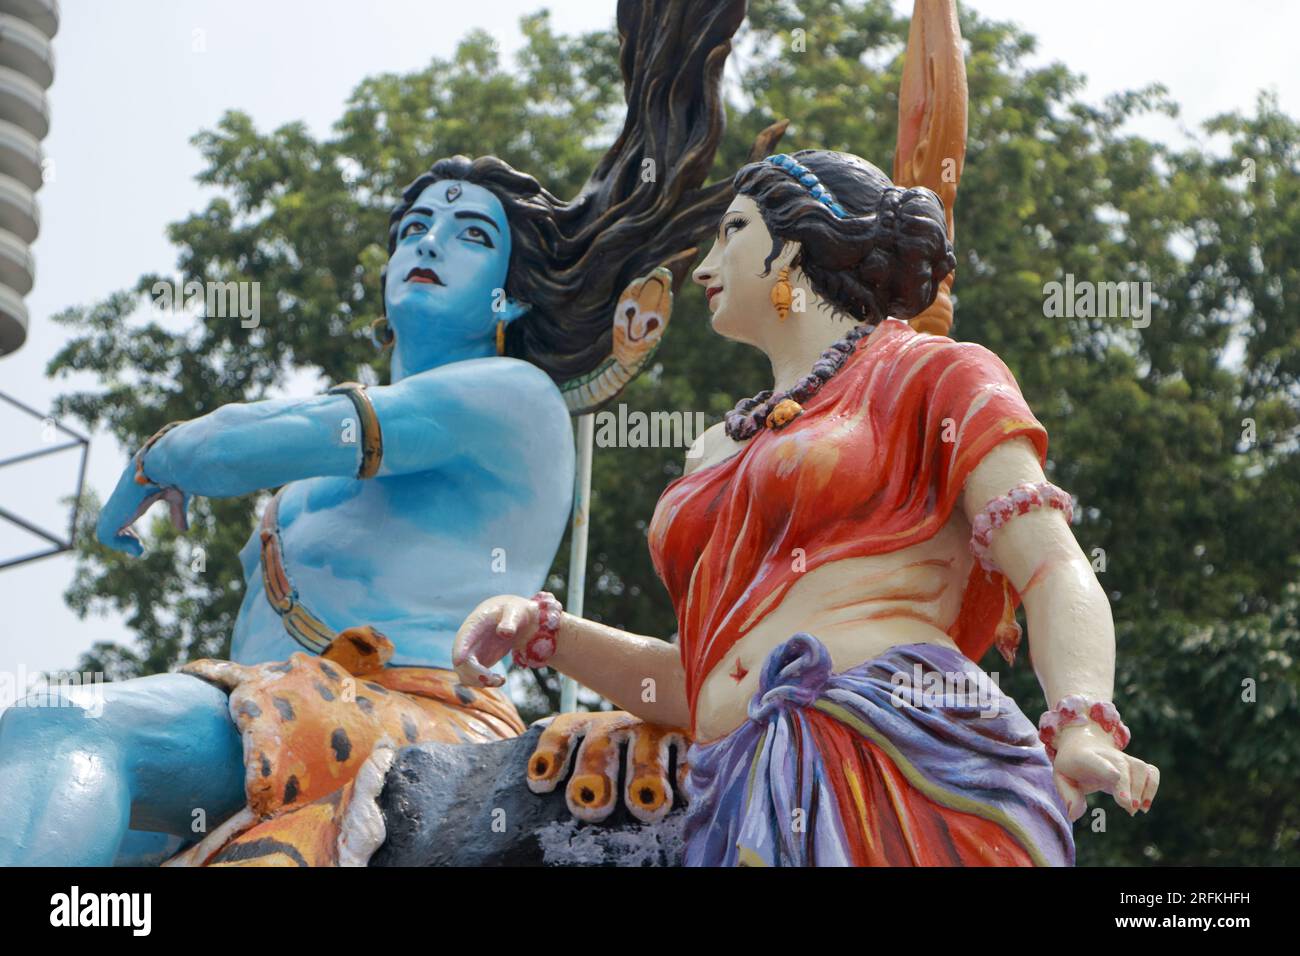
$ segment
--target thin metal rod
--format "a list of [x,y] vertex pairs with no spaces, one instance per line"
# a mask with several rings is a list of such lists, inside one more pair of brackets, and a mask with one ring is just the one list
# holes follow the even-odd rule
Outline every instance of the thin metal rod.
[[[577,453],[566,609],[569,614],[583,616],[589,530],[589,511],[594,440],[594,414],[585,414],[578,417],[575,424]],[[577,683],[572,677],[561,676],[561,712],[570,712],[576,710]]]
[[68,449],[81,447],[85,442],[77,440],[53,447],[20,454],[0,461],[0,467],[6,466]]
[[80,434],[74,430],[65,426],[50,416],[42,413],[7,394],[0,390],[0,399],[8,402],[18,408],[43,421],[50,420],[57,429],[72,437],[88,443],[88,437]]
[[88,463],[89,443],[85,442],[83,446],[72,513],[70,517],[68,539],[70,547],[75,545],[76,541],[77,527],[82,508],[86,474]]
[[0,570],[71,551],[75,545],[77,524],[80,516],[88,461],[89,439],[10,395],[0,391],[0,399],[33,417],[54,425],[57,430],[70,437],[73,441],[16,455],[0,461],[0,467],[17,464],[66,450],[80,448],[81,452],[76,489],[68,527],[68,537],[65,542],[53,534],[1,507],[0,520],[7,521],[35,536],[44,539],[54,546],[50,549],[0,561]]
[[67,549],[70,545],[50,533],[0,507],[0,518],[7,520],[29,532],[44,539],[61,548]]
[[71,549],[67,547],[58,547],[42,552],[36,552],[23,556],[0,562],[0,570],[48,557],[54,556],[68,552]]

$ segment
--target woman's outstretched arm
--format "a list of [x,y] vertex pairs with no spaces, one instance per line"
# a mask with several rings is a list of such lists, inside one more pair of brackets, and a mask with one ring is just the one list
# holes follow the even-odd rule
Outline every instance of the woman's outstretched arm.
[[[547,665],[574,679],[645,722],[680,728],[689,728],[690,719],[685,690],[685,676],[677,646],[655,638],[637,635],[565,613],[562,617],[554,652]],[[522,649],[537,630],[541,616],[534,600],[511,596],[498,596],[481,603],[460,627],[453,650],[453,663],[462,681],[473,686],[498,686],[503,678],[486,670],[513,650]]]
[[[1115,642],[1110,604],[1062,512],[1046,507],[1015,517],[991,535],[990,554],[1021,597],[1025,606],[1034,667],[1050,707],[1067,694],[1083,694],[1109,700],[1113,694]],[[972,523],[984,506],[1023,482],[1042,482],[1046,480],[1030,440],[1018,438],[1000,444],[990,451],[967,478],[962,497],[963,512]]]
[[[1012,518],[991,535],[990,555],[1020,595],[1025,606],[1033,667],[1051,708],[1067,695],[1082,694],[1096,701],[1111,701],[1114,689],[1115,637],[1109,601],[1061,511],[1045,507]],[[1098,790],[1109,791],[1130,814],[1148,808],[1159,782],[1159,770],[1121,751],[1106,732],[1092,722],[1063,728],[1057,739],[1057,784],[1074,820],[1084,812],[1084,794]],[[985,505],[1022,483],[1046,481],[1034,449],[1026,437],[1003,442],[988,453],[968,477],[962,495],[962,509],[972,524]]]

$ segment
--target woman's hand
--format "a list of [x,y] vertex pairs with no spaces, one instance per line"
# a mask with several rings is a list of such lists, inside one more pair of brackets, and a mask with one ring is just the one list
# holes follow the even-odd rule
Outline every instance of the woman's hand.
[[540,614],[536,602],[531,599],[501,594],[482,602],[465,620],[459,629],[453,646],[452,663],[462,683],[482,687],[499,687],[505,682],[505,677],[487,670],[514,650],[523,648],[535,633],[540,623]]
[[97,540],[111,548],[138,557],[143,553],[142,545],[132,526],[156,501],[165,500],[169,506],[172,523],[180,531],[188,530],[187,509],[190,496],[178,488],[164,487],[151,483],[142,484],[137,482],[136,455],[129,460],[112,494],[101,510],[96,530]]
[[1110,734],[1090,722],[1085,725],[1070,726],[1059,731],[1056,743],[1057,751],[1054,761],[1054,782],[1066,805],[1069,818],[1072,822],[1080,818],[1086,810],[1086,794],[1101,791],[1112,794],[1119,805],[1133,816],[1140,811],[1149,811],[1158,787],[1160,776],[1158,768],[1129,755],[1117,748]]

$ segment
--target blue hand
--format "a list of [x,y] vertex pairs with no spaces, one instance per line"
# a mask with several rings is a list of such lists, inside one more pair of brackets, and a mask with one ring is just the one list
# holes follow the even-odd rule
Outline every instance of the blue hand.
[[143,547],[132,526],[157,500],[166,500],[170,507],[170,516],[174,526],[181,531],[187,530],[187,510],[190,496],[176,488],[164,488],[154,484],[140,484],[135,481],[136,470],[135,459],[131,458],[121,476],[113,493],[102,509],[96,530],[97,539],[107,546],[135,557],[142,556]]

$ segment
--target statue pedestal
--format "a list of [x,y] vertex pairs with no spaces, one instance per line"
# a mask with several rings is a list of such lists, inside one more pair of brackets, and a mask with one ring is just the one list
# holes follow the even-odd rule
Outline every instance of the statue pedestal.
[[571,818],[561,784],[550,794],[533,794],[526,785],[527,766],[543,729],[535,726],[519,738],[469,746],[428,743],[402,748],[394,759],[377,800],[387,837],[368,861],[371,866],[540,866],[544,865],[677,866],[681,862],[684,809],[679,806],[658,824],[644,824],[632,817],[621,800],[607,821],[590,825]]

